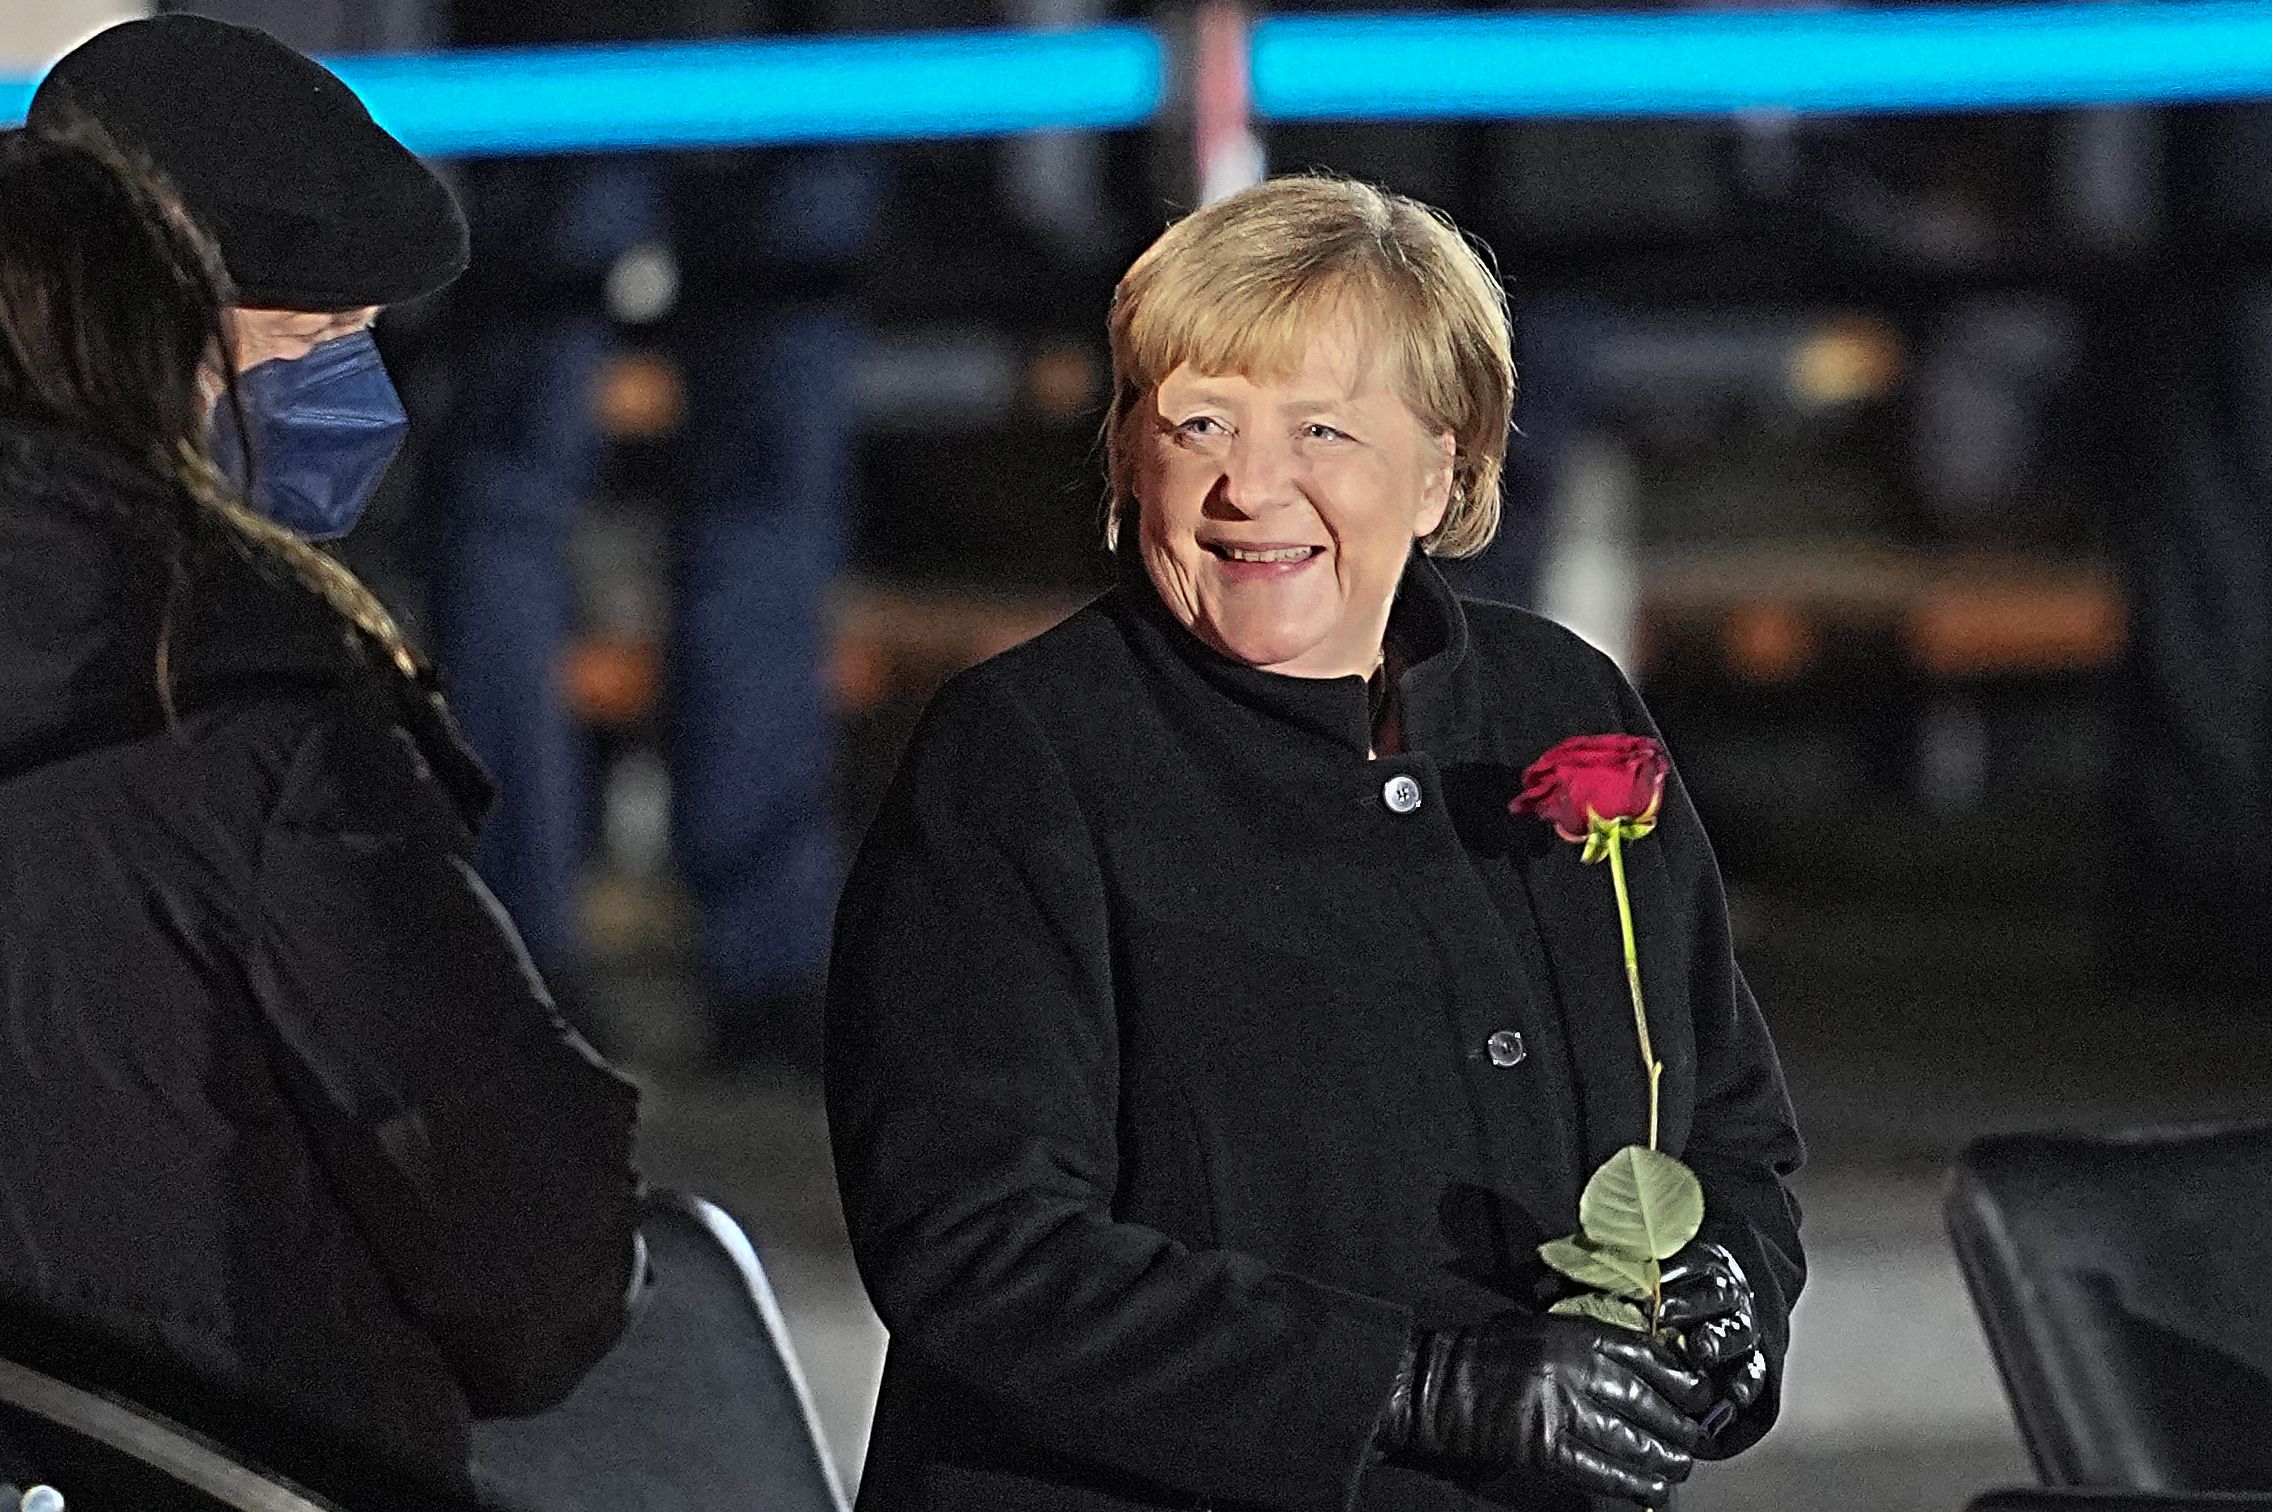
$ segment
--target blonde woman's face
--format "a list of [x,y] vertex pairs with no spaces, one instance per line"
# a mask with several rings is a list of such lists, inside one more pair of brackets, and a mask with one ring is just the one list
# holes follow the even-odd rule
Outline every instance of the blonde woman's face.
[[1393,387],[1392,364],[1369,354],[1352,323],[1337,321],[1317,331],[1298,370],[1281,381],[1198,373],[1187,364],[1166,375],[1138,420],[1134,477],[1141,557],[1161,598],[1178,619],[1216,651],[1246,665],[1299,677],[1368,676],[1379,656],[1390,605],[1413,543],[1441,523],[1449,500],[1456,449],[1449,433],[1432,433]]

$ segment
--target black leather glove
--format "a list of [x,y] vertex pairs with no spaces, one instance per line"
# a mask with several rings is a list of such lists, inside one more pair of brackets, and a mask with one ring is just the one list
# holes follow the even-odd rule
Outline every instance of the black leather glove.
[[1752,1289],[1739,1262],[1721,1244],[1696,1239],[1667,1261],[1662,1272],[1662,1325],[1680,1334],[1676,1352],[1684,1364],[1709,1375],[1715,1400],[1703,1415],[1704,1439],[1697,1449],[1698,1457],[1715,1459],[1714,1440],[1725,1424],[1759,1399],[1767,1376],[1767,1362],[1759,1347],[1756,1305]]
[[1712,1401],[1709,1382],[1645,1336],[1575,1317],[1508,1315],[1468,1327],[1416,1331],[1379,1432],[1379,1444],[1388,1453],[1473,1470],[1531,1469],[1549,1472],[1595,1494],[1660,1505],[1689,1474],[1700,1432],[1694,1420]]

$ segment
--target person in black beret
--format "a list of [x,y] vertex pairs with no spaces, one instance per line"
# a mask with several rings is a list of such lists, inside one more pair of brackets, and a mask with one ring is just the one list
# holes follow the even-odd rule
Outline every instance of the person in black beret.
[[[490,790],[420,658],[375,595],[339,561],[251,510],[214,468],[208,418],[238,379],[213,358],[228,340],[227,285],[216,250],[173,195],[89,124],[0,133],[0,835],[0,1357],[78,1389],[117,1392],[358,1512],[460,1512],[477,1504],[473,1422],[540,1411],[565,1398],[626,1327],[646,1272],[637,1235],[636,1092],[564,1027],[514,928],[469,865]],[[0,1401],[0,1484],[55,1486],[75,1512],[208,1512],[220,1502],[23,1410]]]
[[469,257],[466,221],[448,186],[374,121],[359,99],[330,71],[262,31],[191,14],[167,14],[111,26],[57,61],[33,95],[27,125],[50,133],[84,118],[160,172],[216,241],[234,290],[232,328],[242,401],[216,414],[216,452],[263,513],[310,539],[337,538],[354,525],[400,445],[408,423],[369,331],[380,307],[437,291],[462,273]]

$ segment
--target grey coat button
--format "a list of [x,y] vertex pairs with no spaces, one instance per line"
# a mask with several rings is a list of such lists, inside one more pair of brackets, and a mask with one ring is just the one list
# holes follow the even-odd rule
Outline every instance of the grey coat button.
[[1501,1068],[1512,1067],[1526,1059],[1527,1051],[1522,1034],[1515,1030],[1503,1029],[1493,1033],[1487,1041],[1486,1047],[1493,1065]]
[[1389,779],[1382,789],[1383,802],[1390,811],[1400,815],[1412,813],[1421,807],[1423,799],[1421,787],[1415,779],[1408,775],[1400,774]]

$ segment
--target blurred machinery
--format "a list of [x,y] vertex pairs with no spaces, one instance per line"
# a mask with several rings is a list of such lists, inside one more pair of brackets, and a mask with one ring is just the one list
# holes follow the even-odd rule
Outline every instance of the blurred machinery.
[[[1343,123],[1257,121],[1247,79],[1247,13],[1224,3],[1165,9],[1117,0],[1029,0],[915,9],[881,0],[830,0],[804,26],[870,31],[1149,22],[1184,69],[1151,129],[897,143],[885,212],[855,277],[871,334],[850,378],[861,417],[854,535],[829,684],[855,721],[845,807],[855,816],[905,714],[947,670],[1045,621],[1098,584],[1096,423],[1104,397],[1103,315],[1115,274],[1176,210],[1270,168],[1323,167],[1376,180],[1442,205],[1493,249],[1511,287],[1525,377],[1503,542],[1461,574],[1469,591],[1534,603],[1577,625],[1647,679],[1708,803],[1741,804],[1713,775],[1773,761],[1822,813],[1875,804],[1932,822],[2094,808],[2112,746],[2104,692],[2137,623],[2112,549],[2137,537],[2137,467],[2116,466],[2135,309],[2182,252],[2250,258],[2247,113],[2228,107],[2057,109],[1994,115],[1736,113]],[[681,270],[654,246],[636,245],[577,294],[611,325],[621,349],[593,396],[611,442],[580,547],[584,639],[568,659],[567,689],[601,744],[636,758],[649,747],[668,592],[655,503],[692,400],[657,331],[678,297]],[[394,343],[432,391],[451,381],[443,340],[420,343],[414,311]],[[351,48],[406,37],[304,35],[336,7],[283,7],[296,41]],[[614,850],[653,855],[640,827],[596,816]],[[1716,15],[1684,4],[1631,4],[1614,16]],[[2221,232],[2172,207],[2223,203]],[[652,769],[632,759],[633,791],[653,793]],[[1447,6],[1361,6],[1428,18]]]
[[[2125,644],[2123,597],[2100,549],[2109,498],[2075,439],[2094,303],[2159,238],[2158,119],[2138,110],[1992,117],[1791,117],[1262,126],[1246,135],[1276,169],[1324,165],[1439,202],[1494,249],[1513,291],[1526,366],[1506,544],[1467,574],[1471,590],[1540,603],[1606,643],[1708,734],[1714,711],[1790,700],[1817,723],[1847,708],[1882,711],[1882,687],[1901,687],[1902,729],[1856,724],[1868,753],[1838,768],[1934,815],[1971,813],[1995,802],[2004,750],[2033,737],[2002,728],[2006,690],[2090,692]],[[854,710],[923,693],[875,669],[943,668],[1074,601],[1098,581],[1094,425],[1104,397],[1103,313],[1115,273],[1167,218],[1205,189],[1184,115],[1144,135],[907,144],[863,291],[875,333],[859,367],[864,498],[835,685]],[[672,376],[635,352],[608,385],[626,494],[636,495],[640,455],[669,444]],[[966,21],[1108,20],[1085,0]],[[2058,782],[2079,795],[2098,780],[2086,738]],[[1235,117],[1201,120],[1219,153],[1244,147]],[[618,722],[638,701],[594,696],[589,712]]]

